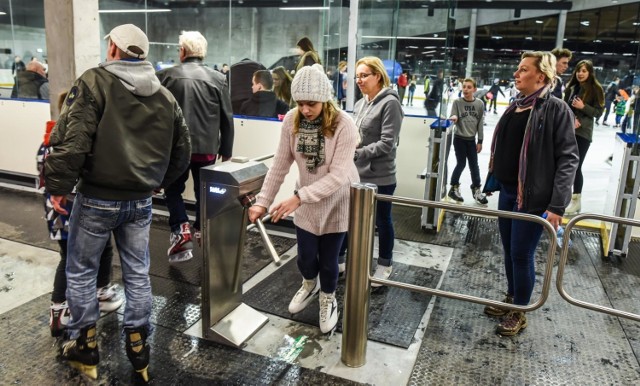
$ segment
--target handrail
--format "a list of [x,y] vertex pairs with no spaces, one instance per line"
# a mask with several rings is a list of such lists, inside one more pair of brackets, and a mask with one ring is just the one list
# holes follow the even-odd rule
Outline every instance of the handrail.
[[[573,305],[595,311],[636,321],[640,321],[640,315],[584,301],[573,298],[566,292],[562,284],[566,263],[568,259],[568,252],[569,248],[566,247],[561,249],[561,253],[556,276],[556,286],[559,293],[566,301]],[[640,221],[636,220],[606,215],[591,213],[583,213],[572,218],[565,227],[565,232],[563,238],[563,245],[568,246],[573,228],[578,222],[587,219],[592,219],[633,226],[640,226]]]
[[461,300],[513,310],[527,312],[535,310],[541,307],[548,297],[550,291],[550,287],[553,265],[555,258],[555,252],[557,243],[556,236],[556,231],[550,223],[541,217],[529,214],[493,209],[479,208],[444,202],[417,199],[395,196],[376,194],[377,200],[414,206],[421,206],[432,207],[454,211],[460,213],[469,213],[495,217],[501,217],[535,222],[543,226],[549,235],[550,247],[548,251],[547,262],[544,275],[541,297],[535,302],[526,306],[520,306],[483,298],[446,291],[436,289],[432,289],[389,280],[378,279],[370,275],[369,278],[371,282],[410,290],[427,294]]

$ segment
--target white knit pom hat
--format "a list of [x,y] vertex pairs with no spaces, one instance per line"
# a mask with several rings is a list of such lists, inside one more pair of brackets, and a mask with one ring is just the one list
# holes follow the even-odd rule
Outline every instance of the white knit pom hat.
[[307,101],[326,102],[332,99],[332,86],[322,66],[316,63],[311,66],[306,66],[297,71],[291,85],[291,94],[295,101]]

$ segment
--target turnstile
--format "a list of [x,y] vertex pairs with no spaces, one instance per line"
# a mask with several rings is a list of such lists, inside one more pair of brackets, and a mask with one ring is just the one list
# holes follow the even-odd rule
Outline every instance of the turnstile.
[[[429,150],[429,157],[427,161],[427,166],[419,177],[425,179],[425,185],[423,199],[433,201],[441,201],[445,197],[448,171],[446,167],[451,145],[451,135],[448,129],[451,125],[451,121],[443,119],[437,119],[430,125]],[[438,231],[441,220],[443,211],[439,208],[423,207],[421,217],[421,227],[425,230],[431,230]]]
[[[204,338],[228,345],[239,347],[269,321],[267,317],[242,302],[242,260],[248,221],[247,209],[252,203],[254,195],[261,189],[268,168],[262,163],[239,158],[231,161],[205,167],[200,170],[200,190],[203,254],[202,304],[202,332]],[[278,262],[278,257],[266,234],[263,224],[258,220],[258,228],[274,260]]]
[[[634,134],[617,133],[612,161],[612,172],[610,176],[608,195],[605,205],[605,214],[625,218],[634,219],[640,185],[640,150],[638,137]],[[616,256],[626,257],[632,235],[632,227],[627,225],[615,223],[604,223],[603,238],[604,255],[609,257]]]

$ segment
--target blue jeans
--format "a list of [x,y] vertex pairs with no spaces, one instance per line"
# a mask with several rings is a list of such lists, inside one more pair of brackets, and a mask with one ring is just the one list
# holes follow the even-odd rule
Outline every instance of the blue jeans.
[[313,280],[320,274],[321,291],[325,293],[334,293],[337,287],[338,275],[338,253],[347,232],[325,234],[319,236],[306,231],[296,226],[298,255],[297,262],[298,267],[303,277],[307,280]]
[[169,211],[169,223],[172,232],[178,232],[181,224],[189,221],[182,196],[185,190],[185,184],[189,177],[189,173],[191,173],[193,180],[195,200],[195,221],[193,225],[194,228],[200,230],[200,168],[215,164],[215,160],[208,162],[191,162],[189,166],[180,177],[164,189],[166,204]]
[[[541,225],[528,221],[517,220],[499,217],[498,222],[501,239],[504,251],[504,262],[508,285],[508,294],[514,295],[514,305],[525,305],[529,304],[535,283],[535,268],[534,254],[543,230]],[[501,184],[501,189],[499,195],[498,209],[507,211],[520,212],[517,207],[517,186]],[[534,214],[542,216],[543,212]]]
[[78,338],[79,329],[95,324],[100,316],[96,294],[96,282],[102,252],[112,232],[114,236],[121,261],[126,300],[123,324],[124,328],[145,328],[150,331],[149,319],[152,307],[152,297],[149,273],[150,258],[148,246],[152,204],[151,197],[145,199],[130,201],[111,201],[88,198],[78,192],[71,214],[69,229],[67,265],[66,269],[67,279],[67,300],[71,315],[71,320],[68,327],[72,339]]
[[[378,264],[387,267],[392,265],[393,259],[393,253],[395,234],[391,215],[392,203],[390,202],[377,201],[376,212],[376,226],[378,234]],[[377,186],[377,194],[393,195],[397,184]],[[339,252],[339,263],[344,263],[346,253],[348,246],[348,235],[345,237]]]

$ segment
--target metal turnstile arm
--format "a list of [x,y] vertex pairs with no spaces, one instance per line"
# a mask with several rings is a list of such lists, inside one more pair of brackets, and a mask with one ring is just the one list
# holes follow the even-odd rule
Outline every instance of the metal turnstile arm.
[[[258,218],[255,223],[264,242],[266,246],[269,253],[277,266],[281,266],[281,260],[270,239],[267,233],[266,229],[262,220]],[[264,220],[267,220],[266,216]]]

